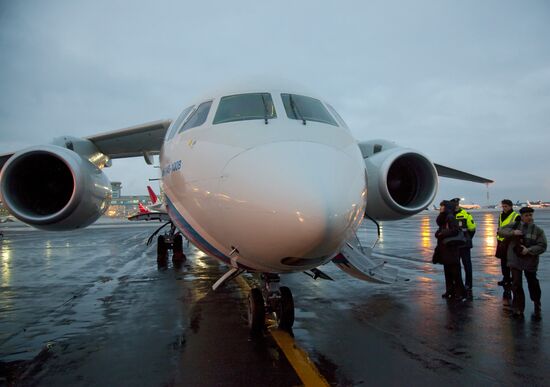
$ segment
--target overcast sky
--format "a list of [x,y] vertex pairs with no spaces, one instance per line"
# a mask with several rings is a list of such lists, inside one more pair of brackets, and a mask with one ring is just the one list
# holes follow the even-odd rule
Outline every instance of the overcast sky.
[[[492,204],[507,196],[515,201],[550,199],[550,1],[343,1],[335,2],[307,1],[171,1],[0,1],[0,152],[14,151],[26,146],[49,142],[55,136],[66,135],[85,136],[159,119],[176,117],[180,109],[217,84],[257,76],[284,78],[307,86],[334,106],[359,140],[382,138],[425,152],[435,162],[497,180],[489,189]],[[113,167],[105,170],[111,180],[123,182],[123,194],[145,194],[148,177],[156,177],[158,171],[137,158],[113,161]],[[486,205],[486,186],[441,178],[438,199],[462,196],[468,201]]]

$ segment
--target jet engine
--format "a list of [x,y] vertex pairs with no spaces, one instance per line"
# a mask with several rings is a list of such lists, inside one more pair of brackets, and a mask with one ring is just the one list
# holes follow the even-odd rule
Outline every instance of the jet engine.
[[109,181],[104,173],[97,166],[73,151],[56,145],[45,145],[28,148],[16,153],[7,161],[2,170],[0,177],[0,192],[5,205],[12,214],[20,220],[37,228],[47,230],[67,230],[85,227],[99,218],[106,210],[110,203],[112,193]]
[[416,214],[429,206],[435,197],[438,186],[438,175],[434,164],[424,155],[411,149],[400,147],[393,143],[383,140],[374,140],[358,144],[365,159],[367,178],[367,200],[366,215],[378,220],[398,220]]

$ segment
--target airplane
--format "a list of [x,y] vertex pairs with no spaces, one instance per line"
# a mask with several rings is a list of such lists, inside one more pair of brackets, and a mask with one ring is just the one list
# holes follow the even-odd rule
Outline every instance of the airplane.
[[9,215],[5,216],[0,216],[0,223],[14,222],[15,220],[13,216]]
[[466,210],[480,209],[481,207],[480,205],[476,204],[460,204],[460,207]]
[[146,208],[140,201],[138,204],[138,213],[143,214],[147,214],[153,212],[148,208]]
[[545,207],[543,203],[541,201],[535,202],[526,201],[526,203],[527,207],[534,208],[541,208]]
[[133,221],[149,221],[153,220],[166,221],[171,221],[166,211],[164,203],[158,200],[158,198],[151,187],[147,185],[148,192],[152,202],[152,205],[144,206],[140,201],[138,204],[138,212],[128,217],[128,220]]
[[163,202],[164,201],[159,200],[157,196],[151,186],[148,185],[147,188],[150,199],[152,204],[146,207],[151,211],[161,211],[165,210],[165,206]]
[[[212,93],[189,104],[174,121],[162,120],[82,138],[67,136],[55,138],[51,144],[35,146],[0,156],[0,192],[9,211],[24,222],[43,230],[65,230],[81,228],[93,223],[108,207],[111,197],[110,184],[102,169],[111,165],[113,159],[140,156],[150,165],[154,155],[160,154],[161,178],[165,194],[166,216],[171,224],[199,249],[228,265],[228,271],[212,285],[213,290],[244,273],[255,273],[262,286],[252,289],[248,296],[248,324],[251,332],[262,332],[267,313],[274,313],[280,329],[290,330],[294,322],[294,302],[290,288],[280,285],[280,274],[303,272],[314,277],[328,278],[318,267],[331,261],[348,274],[362,280],[390,284],[400,278],[394,269],[376,261],[372,248],[363,249],[355,243],[357,230],[365,217],[373,221],[402,219],[423,211],[435,199],[439,176],[486,184],[494,181],[434,163],[422,153],[387,140],[357,141],[346,124],[333,107],[322,99],[292,87],[286,88],[243,84],[239,87]],[[181,252],[182,238],[174,238],[174,248]],[[160,235],[157,247],[164,245]]]
[[[459,206],[464,209],[466,210],[479,209],[481,208],[481,206],[477,204],[471,204],[459,203]],[[460,198],[460,202],[464,201],[464,198]]]

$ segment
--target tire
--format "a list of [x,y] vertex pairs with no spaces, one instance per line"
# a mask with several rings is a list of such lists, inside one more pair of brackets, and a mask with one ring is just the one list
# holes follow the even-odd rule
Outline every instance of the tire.
[[167,245],[165,241],[165,239],[163,235],[159,235],[157,239],[157,262],[165,262],[167,259],[167,254],[168,250]]
[[181,262],[185,260],[186,258],[184,253],[183,252],[183,238],[181,234],[178,234],[174,237],[173,242],[173,248],[172,246],[173,253],[172,260],[175,262]]
[[291,292],[289,288],[284,286],[280,288],[280,298],[277,313],[277,319],[279,328],[285,330],[290,330],[293,325],[295,316],[294,313],[294,306],[293,297]]
[[265,309],[263,297],[261,291],[257,288],[253,288],[250,293],[248,299],[248,324],[251,334],[258,334],[262,332],[264,328],[265,320]]

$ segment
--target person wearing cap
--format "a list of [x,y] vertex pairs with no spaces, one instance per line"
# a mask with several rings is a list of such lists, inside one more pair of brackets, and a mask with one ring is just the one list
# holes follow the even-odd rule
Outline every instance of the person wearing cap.
[[454,215],[455,206],[452,202],[444,200],[440,204],[440,212],[436,220],[438,227],[435,236],[437,239],[437,243],[432,261],[435,263],[443,264],[444,268],[446,292],[441,296],[444,298],[461,301],[464,299],[465,293],[461,275],[460,262],[458,252],[458,246],[443,243],[446,238],[456,236],[459,232],[458,224]]
[[473,299],[472,286],[473,279],[471,257],[471,248],[473,247],[472,240],[476,230],[476,225],[471,214],[464,209],[460,207],[460,198],[455,198],[451,200],[455,205],[455,217],[459,225],[467,239],[466,245],[462,247],[459,247],[459,257],[464,268],[465,276],[465,281],[466,297],[469,301]]
[[503,299],[507,300],[511,299],[511,286],[512,282],[510,269],[507,263],[507,252],[510,239],[508,239],[498,235],[498,230],[499,230],[509,225],[520,221],[520,215],[513,210],[513,202],[509,199],[503,199],[501,202],[502,212],[499,217],[499,220],[497,232],[497,244],[495,256],[501,260],[501,270],[503,278],[497,283],[504,288]]
[[524,207],[520,209],[521,221],[506,226],[498,231],[498,235],[510,239],[507,252],[508,265],[511,269],[512,283],[512,306],[514,315],[518,317],[522,317],[525,307],[525,297],[522,285],[523,280],[522,275],[524,271],[526,277],[531,300],[534,302],[534,313],[535,317],[540,318],[541,312],[541,290],[537,275],[540,254],[544,253],[547,248],[547,241],[544,231],[534,223],[534,209],[529,207]]

